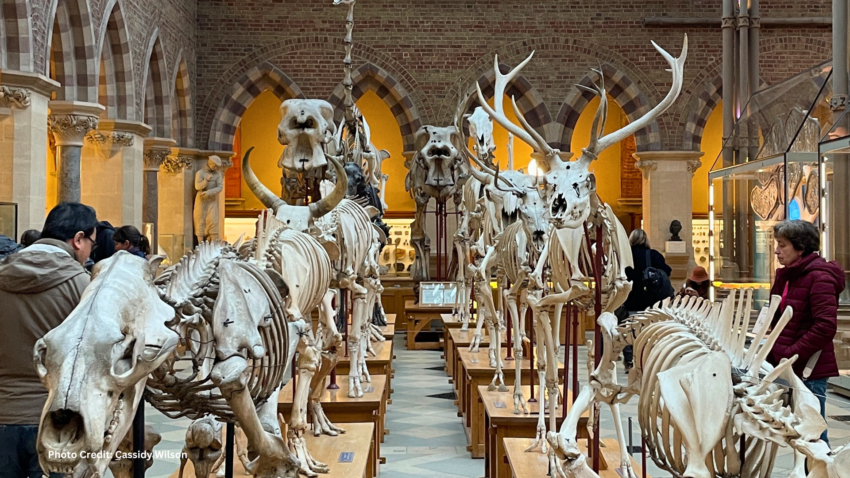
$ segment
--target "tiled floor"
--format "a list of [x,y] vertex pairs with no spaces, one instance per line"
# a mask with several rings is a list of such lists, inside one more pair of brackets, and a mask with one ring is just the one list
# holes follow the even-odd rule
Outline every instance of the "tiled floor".
[[[445,374],[440,351],[408,351],[404,345],[404,335],[395,336],[395,370],[393,403],[388,406],[387,423],[390,433],[381,449],[388,462],[381,466],[381,476],[387,478],[425,477],[432,478],[444,478],[453,477],[476,478],[484,475],[484,461],[471,459],[466,449],[466,439],[451,396],[452,389]],[[170,420],[148,406],[146,412],[148,423],[154,425],[164,438],[156,450],[177,452],[182,448],[185,432],[190,420]],[[145,476],[151,478],[165,478],[180,467],[175,453],[170,457],[159,458]],[[847,444],[850,440],[850,422],[828,421],[832,446]],[[850,401],[829,392],[827,400],[827,415],[850,415]],[[774,477],[788,477],[793,458],[786,449],[779,453],[773,473]],[[637,399],[633,400],[620,408],[625,420],[631,416],[634,421],[634,441],[639,444],[639,432],[637,426]],[[601,426],[602,438],[615,438],[610,412],[603,406]],[[671,475],[659,469],[649,460],[648,473],[655,478],[665,477]],[[584,347],[580,347],[580,381],[586,378]],[[620,366],[620,383],[626,383]]]

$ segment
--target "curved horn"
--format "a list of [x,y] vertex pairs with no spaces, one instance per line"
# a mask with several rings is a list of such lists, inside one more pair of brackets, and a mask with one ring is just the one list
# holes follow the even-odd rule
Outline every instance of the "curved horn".
[[[496,167],[494,185],[500,191],[512,193],[522,198],[525,194],[525,191],[517,187],[513,184],[507,179],[503,177],[499,177],[499,165],[497,162]],[[508,189],[504,189],[500,188],[498,184],[499,180],[505,183],[508,187]]]
[[347,177],[344,168],[340,162],[330,155],[326,155],[329,162],[333,165],[337,180],[334,190],[327,196],[314,203],[308,205],[311,214],[314,219],[322,216],[328,213],[342,201],[345,197],[348,185]]
[[251,147],[246,152],[242,161],[242,173],[246,183],[250,189],[266,208],[270,208],[276,212],[281,205],[286,205],[286,202],[276,195],[264,185],[258,179],[250,166],[249,156],[255,147]]
[[491,181],[491,176],[485,172],[480,171],[470,165],[469,169],[470,173],[476,180],[485,185],[489,185]]

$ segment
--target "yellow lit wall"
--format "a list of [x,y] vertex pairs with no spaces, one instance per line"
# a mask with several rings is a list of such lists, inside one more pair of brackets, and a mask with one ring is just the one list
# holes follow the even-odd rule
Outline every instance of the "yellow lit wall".
[[[598,195],[602,200],[610,205],[616,212],[618,208],[617,203],[621,193],[620,176],[620,144],[608,148],[600,154],[598,159],[593,162],[590,169],[596,177]],[[594,98],[584,109],[577,123],[571,142],[571,150],[574,154],[574,159],[581,155],[581,149],[589,145],[592,121],[599,104],[598,98]],[[604,133],[607,134],[620,128],[623,123],[623,112],[619,105],[609,95],[608,100],[608,115]]]
[[[508,141],[508,131],[494,121],[494,128],[493,132],[494,142],[496,146],[494,163],[499,163],[502,170],[507,169],[508,161],[508,153],[507,149]],[[517,138],[514,138],[513,151],[514,162],[513,169],[527,168],[533,148]],[[513,110],[510,97],[504,94],[503,101],[503,105],[506,117],[516,125],[520,125]],[[494,102],[492,97],[487,103],[494,108]]]
[[[253,170],[262,183],[275,193],[280,195],[281,189],[280,183],[281,169],[277,167],[278,160],[284,148],[277,140],[277,129],[280,119],[279,108],[282,102],[270,91],[264,91],[249,106],[243,115],[240,123],[241,135],[242,154],[250,148],[254,147],[251,157],[251,165]],[[264,207],[249,189],[243,178],[242,183],[242,198],[245,199],[244,209],[263,209]]]
[[371,133],[371,141],[379,150],[384,149],[390,153],[390,158],[384,161],[382,165],[382,172],[388,176],[385,199],[390,211],[415,211],[415,202],[404,188],[405,178],[408,171],[404,166],[403,147],[403,141],[398,124],[389,107],[373,91],[369,90],[356,102],[357,106],[368,123]]
[[[720,153],[722,146],[722,101],[720,101],[714,109],[709,117],[703,132],[701,147],[701,151],[705,153],[701,159],[702,164],[694,175],[692,186],[693,190],[693,212],[696,214],[708,214],[708,175],[714,162]],[[716,203],[720,203],[720,197],[716,195]]]

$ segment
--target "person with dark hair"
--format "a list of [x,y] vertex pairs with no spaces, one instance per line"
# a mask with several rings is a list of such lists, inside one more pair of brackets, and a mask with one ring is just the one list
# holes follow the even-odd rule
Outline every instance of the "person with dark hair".
[[123,250],[143,258],[147,258],[151,253],[150,243],[147,237],[141,234],[138,229],[131,225],[126,225],[116,229],[113,235],[113,239],[115,251]]
[[96,247],[91,256],[92,261],[95,264],[114,255],[115,251],[114,235],[115,229],[108,221],[102,221],[97,224]]
[[27,247],[31,245],[37,241],[41,236],[41,232],[35,229],[31,229],[26,231],[22,234],[20,238],[20,242],[23,247]]
[[91,207],[76,203],[61,203],[52,209],[47,217],[41,238],[32,245],[0,261],[0,301],[2,305],[0,343],[0,465],[0,477],[42,477],[35,445],[41,413],[48,394],[33,365],[32,359],[35,342],[64,320],[78,304],[84,289],[89,284],[89,276],[82,265],[89,256],[95,241],[97,222],[95,211]]
[[[803,383],[819,398],[822,414],[825,418],[826,387],[828,379],[839,375],[833,342],[837,329],[838,296],[845,289],[845,275],[841,266],[833,261],[827,261],[819,255],[820,241],[819,232],[813,224],[800,220],[779,222],[773,229],[776,242],[775,254],[779,263],[784,267],[777,270],[774,284],[771,289],[771,295],[781,296],[781,302],[772,323],[774,327],[785,309],[792,306],[792,317],[776,341],[768,357],[768,361],[775,366],[784,358],[798,357],[793,366],[794,372],[803,379]],[[828,443],[827,431],[820,437]]]
[[0,258],[2,258],[15,253],[23,249],[23,246],[17,243],[13,238],[9,238],[8,236],[0,234]]

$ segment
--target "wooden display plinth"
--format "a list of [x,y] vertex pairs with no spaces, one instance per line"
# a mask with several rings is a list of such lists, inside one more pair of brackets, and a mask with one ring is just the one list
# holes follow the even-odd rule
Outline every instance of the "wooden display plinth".
[[[539,412],[542,402],[539,398],[539,388],[535,386],[535,395],[539,401],[527,403],[529,414],[514,414],[513,390],[506,392],[490,391],[483,386],[478,389],[485,409],[485,427],[487,431],[485,439],[485,477],[511,478],[510,468],[504,458],[505,452],[503,439],[508,438],[534,438],[539,417]],[[590,411],[586,411],[579,420],[578,431],[578,438],[588,438],[587,423]],[[559,406],[556,410],[556,421],[558,430],[563,422],[564,412],[562,406],[564,398],[560,397]],[[527,401],[530,396],[530,386],[522,386],[523,394]],[[567,402],[572,405],[572,393],[568,390]],[[545,424],[549,426],[548,412]],[[563,384],[558,388],[563,391]]]
[[[384,436],[387,432],[385,426],[387,396],[388,398],[387,379],[386,375],[372,375],[372,382],[362,382],[363,397],[357,398],[348,397],[349,387],[347,376],[337,377],[337,383],[340,389],[332,390],[325,389],[320,401],[327,417],[332,423],[340,425],[347,432],[348,428],[347,424],[371,422],[375,424],[375,445],[374,450],[376,462],[383,461],[380,455],[380,445],[384,440]],[[293,396],[293,383],[291,380],[281,391],[278,398],[278,410],[287,420],[291,417]]]
[[[524,452],[533,442],[534,438],[505,438],[504,445],[507,460],[511,470],[511,477],[516,478],[538,478],[548,476],[549,468],[548,455],[544,454],[539,451]],[[600,469],[598,475],[602,478],[622,478],[614,464],[620,464],[619,447],[615,439],[603,439],[600,443]],[[639,478],[643,478],[642,470],[634,458],[630,458],[632,466],[635,473]],[[586,442],[582,439],[579,443],[579,448],[587,457]],[[602,466],[605,462],[611,466]],[[649,474],[645,474],[646,478],[651,478]],[[588,458],[588,466],[592,460]]]
[[424,307],[415,304],[413,300],[409,300],[405,302],[405,312],[407,319],[407,347],[409,350],[440,349],[444,345],[440,342],[416,342],[415,338],[423,329],[430,328],[432,322],[437,321],[443,326],[442,314],[447,313],[451,314],[451,307]]
[[416,296],[414,289],[415,281],[409,277],[387,276],[381,276],[381,283],[384,289],[382,296],[382,303],[387,314],[396,314],[398,318],[397,327],[401,330],[405,330],[407,321],[405,313],[405,302],[415,300]]
[[[453,383],[455,392],[458,393],[458,385],[461,381],[459,377],[461,373],[462,367],[458,353],[459,350],[468,350],[470,344],[475,331],[473,328],[465,331],[458,329],[451,329],[449,335],[449,340],[446,346],[446,364],[447,374],[450,378],[450,382]],[[480,345],[480,349],[485,349],[489,347],[489,336],[486,330],[482,330],[482,336]],[[502,343],[504,348],[506,341],[506,333],[502,331]]]
[[[385,375],[387,378],[388,398],[393,392],[391,380],[394,372],[392,368],[393,352],[393,342],[391,340],[383,342],[373,342],[372,346],[377,356],[372,356],[367,353],[366,362],[368,371],[370,375]],[[342,345],[337,351],[340,358],[336,366],[337,384],[340,384],[342,380],[348,381],[347,376],[349,372],[351,363],[350,356],[345,356],[345,349]]]
[[[469,444],[468,448],[473,458],[484,458],[485,444],[484,408],[480,398],[479,387],[486,387],[492,380],[496,369],[489,367],[488,349],[482,349],[476,354],[460,348],[458,352],[463,369],[460,375],[463,382],[458,386],[459,393],[458,402]],[[515,378],[515,361],[504,361],[507,350],[502,347],[502,357],[505,364],[503,371],[505,384],[512,389]],[[521,362],[522,373],[521,379],[522,385],[530,385],[532,375],[529,360],[524,358]],[[558,367],[559,383],[563,373],[563,364],[559,362]],[[536,384],[538,380],[535,361],[534,379]]]
[[[371,478],[377,476],[379,466],[373,461],[374,451],[374,423],[353,423],[346,426],[346,433],[335,437],[323,436],[316,437],[309,433],[304,436],[307,447],[313,458],[320,462],[327,464],[330,469],[329,473],[321,476],[328,478]],[[247,476],[239,459],[234,457],[233,477]],[[195,478],[194,468],[191,461],[187,461],[183,474],[184,478]],[[343,453],[353,453],[351,462],[341,463],[340,459]],[[169,476],[169,478],[178,478],[180,468]],[[215,478],[217,474],[213,473],[208,477]]]

